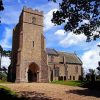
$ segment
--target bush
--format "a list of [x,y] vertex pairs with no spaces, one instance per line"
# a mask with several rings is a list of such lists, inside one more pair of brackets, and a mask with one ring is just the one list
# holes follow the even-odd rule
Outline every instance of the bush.
[[94,82],[88,81],[90,82],[86,82],[81,86],[84,88],[92,89],[96,90],[100,90],[100,81],[96,81]]
[[0,80],[7,81],[7,74],[3,72],[0,72]]
[[80,75],[78,80],[83,81],[84,79],[84,77]]

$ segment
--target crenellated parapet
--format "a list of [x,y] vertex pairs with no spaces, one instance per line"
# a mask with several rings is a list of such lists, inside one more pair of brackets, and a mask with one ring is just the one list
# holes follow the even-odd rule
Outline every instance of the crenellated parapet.
[[39,11],[38,9],[33,10],[32,8],[28,8],[24,6],[23,9],[23,11],[28,12],[33,14],[37,14],[38,15],[43,16],[43,11]]

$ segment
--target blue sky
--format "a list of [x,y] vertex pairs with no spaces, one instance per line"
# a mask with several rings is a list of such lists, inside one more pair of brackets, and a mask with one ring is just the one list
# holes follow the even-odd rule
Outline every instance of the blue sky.
[[[53,48],[60,51],[64,51],[73,53],[75,52],[80,58],[83,62],[83,66],[85,69],[92,68],[96,68],[98,63],[98,61],[100,58],[99,54],[100,50],[100,48],[96,46],[99,44],[100,44],[100,39],[99,39],[96,41],[91,42],[87,43],[86,41],[86,37],[83,35],[75,35],[71,32],[69,33],[65,33],[63,29],[63,26],[54,26],[54,25],[52,22],[51,24],[52,12],[57,10],[58,8],[58,3],[48,2],[48,0],[2,0],[4,1],[4,5],[5,9],[3,12],[0,12],[1,19],[2,23],[0,25],[0,45],[6,50],[7,50],[11,49],[12,43],[12,31],[15,25],[18,23],[18,19],[20,14],[23,7],[23,6],[30,7],[34,9],[37,9],[44,12],[44,32],[46,39],[46,47],[51,48]],[[3,58],[2,61],[2,66],[5,65],[6,67],[9,63],[9,59],[7,58]],[[5,64],[6,61],[6,65]]]

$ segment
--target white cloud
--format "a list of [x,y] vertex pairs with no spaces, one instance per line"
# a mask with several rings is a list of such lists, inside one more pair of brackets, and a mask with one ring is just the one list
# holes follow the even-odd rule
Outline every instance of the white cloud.
[[85,70],[92,69],[90,68],[95,69],[98,67],[98,61],[100,61],[100,55],[99,57],[100,48],[96,47],[92,49],[85,52],[84,53],[81,58],[82,58],[83,64],[83,68],[85,68]]
[[65,36],[66,35],[65,31],[61,29],[62,30],[58,30],[53,34],[60,36]]
[[44,24],[45,28],[44,26],[44,31],[50,30],[54,25],[51,21],[53,12],[58,10],[56,9],[52,9],[52,10],[48,12],[48,13],[44,15]]
[[81,22],[79,22],[79,26],[78,29],[81,25],[88,24],[89,24],[89,20],[84,20]]
[[[35,9],[39,9],[41,12],[41,10],[44,11],[45,14],[52,10],[53,9],[58,9],[59,8],[59,4],[58,3],[48,2],[45,4],[43,4],[39,6],[36,6]],[[34,6],[31,7],[34,9]]]
[[[1,18],[2,24],[8,24],[9,25],[18,23],[18,19],[20,14],[21,8],[19,6],[19,8],[15,7],[15,8],[11,6],[5,6],[5,10],[1,13]],[[18,9],[20,8],[20,10]]]
[[69,33],[68,34],[68,35],[60,41],[60,45],[64,47],[69,47],[70,46],[79,44],[85,41],[86,39],[86,38],[83,34],[77,35],[76,35],[71,32]]
[[1,60],[1,67],[5,66],[7,69],[8,67],[9,66],[11,61],[10,61],[9,57],[7,57],[3,56]]
[[4,49],[11,48],[11,43],[9,43],[9,41],[12,37],[12,29],[8,28],[6,28],[4,32],[4,34],[2,40],[1,39],[0,44]]
[[[1,20],[3,24],[10,24],[8,25],[12,24],[16,24],[18,22],[19,12],[15,11],[17,12],[11,12],[10,14],[8,13],[4,13],[3,17],[1,17]],[[10,21],[10,19],[11,19],[11,20]]]
[[89,22],[89,20],[83,20],[82,23],[85,24],[85,23],[88,24]]

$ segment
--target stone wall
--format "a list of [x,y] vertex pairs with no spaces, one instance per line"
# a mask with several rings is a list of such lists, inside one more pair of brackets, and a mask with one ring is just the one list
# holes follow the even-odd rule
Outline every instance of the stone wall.
[[[79,78],[82,74],[82,65],[78,64],[67,64],[63,59],[63,57],[56,56],[50,55],[52,56],[48,55],[48,72],[49,76],[47,77],[49,77],[49,81],[50,81],[57,80],[79,80]],[[59,76],[55,77],[55,71],[54,71],[57,66],[59,69]],[[53,62],[51,62],[51,56],[55,57],[54,58]],[[51,72],[53,72],[53,76],[52,80],[51,79]]]

